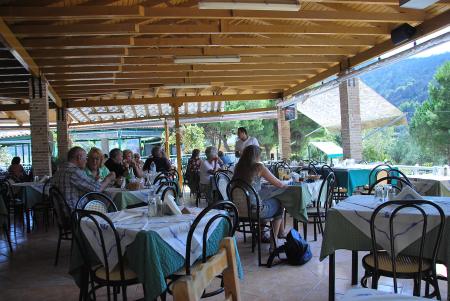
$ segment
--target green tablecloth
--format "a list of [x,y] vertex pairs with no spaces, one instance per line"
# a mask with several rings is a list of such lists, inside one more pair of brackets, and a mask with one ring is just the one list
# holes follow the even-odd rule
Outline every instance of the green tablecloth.
[[307,208],[312,202],[314,197],[308,189],[303,185],[297,184],[289,186],[281,193],[273,197],[279,200],[283,206],[292,217],[301,222],[308,222]]
[[348,191],[348,195],[351,196],[355,188],[359,186],[363,186],[368,184],[368,180],[371,169],[344,169],[336,168],[334,169],[338,185],[347,189]]
[[421,195],[432,196],[446,196],[450,197],[450,177],[437,176],[429,175],[414,175],[409,177],[409,179],[416,189]]
[[20,195],[20,197],[25,204],[27,209],[31,209],[32,208],[38,203],[42,201],[42,192],[44,185],[43,183],[26,182],[24,183],[19,183],[13,184],[13,189],[16,194],[16,195]]
[[[136,237],[135,241],[126,248],[125,258],[129,266],[137,275],[139,280],[145,287],[146,295],[145,300],[152,301],[167,289],[165,278],[184,267],[184,258],[162,239],[156,232],[150,231],[140,231]],[[214,255],[219,248],[220,242],[227,232],[228,227],[226,222],[222,221],[210,236],[208,240],[207,249],[208,256]],[[77,284],[80,284],[81,269],[83,264],[81,255],[77,248],[72,248],[69,272],[74,278]],[[243,271],[240,260],[239,254],[236,249],[237,264],[238,266],[239,277],[243,279]]]
[[[326,225],[324,231],[321,249],[320,260],[324,259],[328,256],[336,251],[341,249],[359,251],[370,251],[372,247],[371,244],[371,238],[363,233],[341,214],[339,212],[335,207],[328,210],[326,221]],[[438,255],[438,260],[446,264],[447,268],[450,264],[450,216],[446,216],[446,222]],[[418,253],[420,241],[417,241],[401,252],[407,255],[413,255]],[[430,246],[425,244],[424,256],[430,255],[432,251]],[[430,235],[437,235],[437,229],[435,229],[430,231]],[[430,197],[425,198],[431,200],[438,198]],[[446,201],[450,202],[450,198],[445,198]],[[450,293],[450,282],[448,282],[449,290]],[[443,198],[439,198],[441,201]]]
[[113,198],[113,201],[119,210],[121,210],[125,209],[129,206],[135,205],[146,201],[146,198],[141,198],[132,193],[128,191],[122,191],[116,193]]

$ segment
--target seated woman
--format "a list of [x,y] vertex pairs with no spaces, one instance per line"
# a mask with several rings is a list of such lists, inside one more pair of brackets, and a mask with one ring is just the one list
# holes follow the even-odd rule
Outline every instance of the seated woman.
[[20,157],[14,157],[11,162],[11,164],[8,169],[8,174],[10,178],[16,182],[21,182],[26,180],[27,176],[25,171],[23,167],[20,163],[21,161]]
[[96,147],[92,147],[89,152],[87,156],[87,161],[86,165],[85,172],[88,176],[98,181],[101,181],[105,179],[108,175],[110,173],[108,169],[103,165],[103,161],[104,157],[101,150],[100,149]]
[[131,167],[135,176],[135,177],[142,178],[143,176],[143,171],[139,166],[134,159],[132,151],[127,149],[123,151],[123,161],[125,168],[126,168],[129,170],[130,173]]
[[197,189],[199,182],[199,178],[198,180],[201,162],[200,155],[200,150],[195,148],[192,152],[191,157],[188,161],[186,174],[186,178],[188,182],[188,185],[190,189],[193,193],[197,191]]
[[171,165],[170,161],[166,158],[164,153],[162,151],[160,146],[156,146],[154,147],[153,147],[151,152],[152,156],[147,159],[144,164],[143,170],[145,171],[149,171],[152,162],[155,163],[157,173],[158,172],[167,172],[171,169]]
[[[244,149],[240,159],[237,164],[234,171],[233,179],[240,179],[253,186],[257,194],[261,189],[261,185],[260,183],[261,177],[263,178],[276,187],[281,188],[287,187],[269,171],[260,160],[260,147],[251,144]],[[259,214],[261,219],[270,218],[274,219],[273,224],[274,232],[279,238],[284,237],[284,227],[282,220],[283,208],[278,200],[273,198],[260,201],[260,210]],[[256,209],[256,200],[252,200],[255,204]]]
[[202,160],[201,163],[199,172],[200,178],[200,191],[206,194],[206,196],[208,203],[213,203],[213,188],[211,184],[212,182],[212,177],[216,171],[220,170],[220,160],[218,157],[218,153],[217,148],[213,147],[214,146],[210,146],[205,149],[206,160]]

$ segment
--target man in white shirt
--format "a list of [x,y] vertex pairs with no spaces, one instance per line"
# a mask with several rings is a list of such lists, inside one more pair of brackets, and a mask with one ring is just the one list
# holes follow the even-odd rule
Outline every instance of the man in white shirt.
[[205,149],[206,160],[202,160],[199,171],[200,181],[200,191],[205,193],[208,203],[213,203],[213,190],[216,188],[211,185],[214,185],[212,178],[215,172],[220,169],[220,165],[221,161],[218,157],[218,153],[217,148],[210,146]]
[[248,136],[246,129],[244,127],[240,127],[239,129],[238,127],[237,135],[239,139],[236,141],[235,148],[235,152],[237,159],[241,156],[243,151],[246,147],[250,145],[254,145],[259,147],[259,144],[256,138]]

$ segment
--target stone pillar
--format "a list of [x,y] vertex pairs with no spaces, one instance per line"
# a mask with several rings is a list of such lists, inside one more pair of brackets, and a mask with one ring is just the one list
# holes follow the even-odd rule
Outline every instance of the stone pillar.
[[289,159],[291,155],[291,145],[290,126],[289,121],[286,121],[283,109],[279,108],[278,107],[277,113],[278,135],[280,153],[280,157],[283,159]]
[[57,111],[57,133],[58,153],[58,157],[60,162],[66,160],[68,149],[69,151],[69,143],[68,122],[68,118],[67,109],[63,108],[58,108]]
[[45,175],[52,176],[51,165],[51,151],[49,145],[49,115],[48,92],[47,82],[42,78],[34,78],[34,77],[29,80],[29,93],[30,105],[29,109],[30,119],[31,143],[32,163],[33,175],[41,177]]
[[341,124],[341,130],[342,142],[344,158],[351,158],[357,160],[362,160],[362,131],[360,109],[359,78],[352,78],[339,84],[340,100]]

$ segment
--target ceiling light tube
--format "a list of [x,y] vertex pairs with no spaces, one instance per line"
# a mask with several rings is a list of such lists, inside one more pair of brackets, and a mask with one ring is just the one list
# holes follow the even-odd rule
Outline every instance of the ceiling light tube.
[[296,3],[289,4],[283,3],[267,3],[237,2],[219,2],[201,1],[197,4],[199,9],[214,9],[219,10],[223,9],[228,10],[252,10],[275,11],[300,11],[300,4]]
[[191,56],[187,56],[185,57],[178,57],[174,58],[174,63],[179,64],[202,64],[227,63],[239,63],[241,60],[240,56],[203,56],[199,57]]
[[172,85],[166,85],[162,86],[162,88],[171,89],[177,89],[194,88],[192,89],[201,88],[208,88],[212,86],[209,84],[174,84]]

